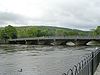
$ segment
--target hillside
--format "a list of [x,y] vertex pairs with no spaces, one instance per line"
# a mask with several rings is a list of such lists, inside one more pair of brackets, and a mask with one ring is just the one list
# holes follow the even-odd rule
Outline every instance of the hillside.
[[[17,33],[17,37],[21,38],[34,37],[50,36],[76,36],[77,35],[82,36],[91,35],[91,32],[89,31],[85,31],[74,29],[65,28],[59,27],[45,26],[23,26],[21,27],[13,27],[16,29]],[[2,32],[4,29],[5,28],[0,28],[0,35],[2,38]],[[13,31],[12,33],[11,30],[12,29],[8,30],[10,29],[6,30],[8,34],[9,31],[11,34],[15,32]]]
[[81,35],[89,35],[87,34],[91,32],[87,31],[85,31],[73,29],[65,28],[58,27],[44,26],[25,26],[23,27],[16,27],[18,33],[18,37],[34,37],[47,36],[68,36],[79,35],[83,36]]

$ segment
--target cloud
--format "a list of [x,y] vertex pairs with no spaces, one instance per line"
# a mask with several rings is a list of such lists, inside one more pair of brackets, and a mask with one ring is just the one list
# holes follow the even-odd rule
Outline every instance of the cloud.
[[[24,1],[22,0],[20,3],[20,0],[13,0],[15,1],[9,0],[11,1],[7,4],[9,5],[5,4],[7,5],[2,5],[2,7],[3,9],[3,7],[9,11],[11,12],[7,12],[7,11],[2,9],[2,10],[4,12],[0,12],[0,24],[11,24],[9,23],[16,24],[31,25],[35,24],[36,25],[43,25],[56,26],[70,28],[74,28],[78,29],[87,30],[95,28],[96,26],[100,24],[100,0],[32,0]],[[12,7],[10,4],[10,2],[14,6]],[[12,8],[15,7],[16,7],[16,11],[15,8]],[[18,5],[18,7],[15,6]],[[14,4],[15,3],[17,4]]]
[[64,27],[68,27],[80,29],[86,30],[85,29],[87,30],[93,28],[94,28],[98,25],[100,24],[100,8],[99,10],[100,5],[97,3],[100,3],[100,1],[98,0],[91,1],[89,0],[76,0],[78,1],[73,0],[67,1],[69,0],[58,0],[58,3],[57,1],[54,3],[53,4],[51,10],[48,10],[49,12],[48,11],[45,19],[49,21],[53,21],[51,22],[55,21],[58,25],[60,25]]
[[25,17],[21,15],[16,14],[8,12],[0,12],[0,25],[11,24],[20,24],[24,25],[29,24],[27,23],[33,19],[26,17]]

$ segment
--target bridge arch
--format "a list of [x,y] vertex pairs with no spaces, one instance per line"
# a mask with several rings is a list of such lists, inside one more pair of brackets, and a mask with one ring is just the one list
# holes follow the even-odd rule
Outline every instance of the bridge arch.
[[86,44],[89,45],[100,45],[100,41],[98,40],[91,40]]

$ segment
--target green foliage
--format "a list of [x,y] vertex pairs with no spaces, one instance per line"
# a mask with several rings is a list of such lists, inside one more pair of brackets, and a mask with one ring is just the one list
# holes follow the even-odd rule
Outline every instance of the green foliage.
[[9,38],[17,38],[17,33],[16,28],[10,25],[9,25],[5,27],[4,30],[6,34],[7,34]]
[[17,32],[16,28],[10,25],[6,26],[6,27],[1,29],[0,32],[0,38],[3,39],[14,38],[12,39],[17,38]]
[[97,34],[95,35],[100,35],[100,26],[97,26],[96,30],[94,32]]
[[[10,38],[15,38],[19,37],[20,38],[26,38],[37,37],[52,36],[78,36],[76,35],[80,36],[84,36],[93,35],[91,34],[95,31],[84,31],[72,29],[64,28],[57,27],[43,26],[30,26],[16,27],[16,28],[10,25],[9,25],[4,28],[0,28],[0,38],[4,38],[4,34],[6,33],[6,36]],[[100,34],[99,31],[100,33],[100,26],[99,28],[97,27],[96,31],[95,29],[96,34]]]
[[16,28],[18,33],[18,37],[22,38],[33,37],[37,37],[50,36],[69,36],[82,35],[86,35],[87,32],[85,31],[78,30],[74,30],[66,28],[53,27],[45,26],[26,26],[24,27],[18,27]]
[[1,39],[9,39],[8,35],[7,34],[6,32],[5,34],[5,30],[1,30],[1,34],[0,35],[1,35]]

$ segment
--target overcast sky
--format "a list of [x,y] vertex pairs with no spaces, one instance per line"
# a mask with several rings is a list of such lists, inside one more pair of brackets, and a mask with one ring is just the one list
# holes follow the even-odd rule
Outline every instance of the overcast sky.
[[89,30],[95,28],[96,28],[96,26],[100,25],[100,0],[0,0],[0,26],[8,25],[8,24],[20,26],[21,25],[41,25],[56,26],[60,27],[73,28],[85,30]]

